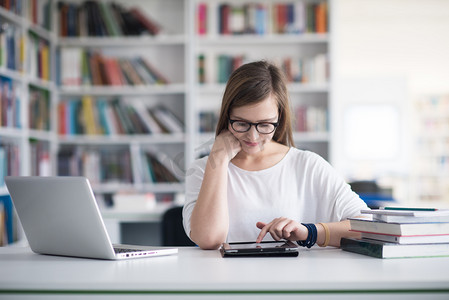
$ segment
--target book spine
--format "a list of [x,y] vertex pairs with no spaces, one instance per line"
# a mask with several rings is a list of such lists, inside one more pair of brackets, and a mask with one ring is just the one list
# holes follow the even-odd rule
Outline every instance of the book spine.
[[378,244],[374,244],[362,241],[363,240],[358,240],[352,239],[342,238],[340,242],[340,248],[345,251],[361,254],[370,256],[378,258],[382,258],[384,257],[383,253],[383,249],[382,245]]
[[207,22],[208,14],[208,7],[206,3],[199,3],[197,7],[197,31],[199,35],[206,35],[208,30]]

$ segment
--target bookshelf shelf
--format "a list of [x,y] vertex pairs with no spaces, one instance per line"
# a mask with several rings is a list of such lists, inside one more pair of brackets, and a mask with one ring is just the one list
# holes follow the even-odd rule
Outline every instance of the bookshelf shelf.
[[185,35],[162,35],[158,36],[152,36],[130,37],[85,37],[63,38],[58,39],[58,45],[62,47],[76,46],[77,47],[131,47],[136,46],[140,47],[153,46],[168,46],[166,45],[175,46],[183,46],[186,44],[187,38]]
[[140,192],[144,193],[148,192],[155,193],[170,193],[177,192],[182,193],[184,189],[184,183],[151,183],[131,184],[117,183],[111,182],[113,183],[102,183],[100,184],[96,183],[92,183],[92,188],[94,193],[103,194],[121,192]]
[[147,183],[143,183],[139,189],[140,191],[144,192],[163,193],[167,193],[174,192],[183,193],[185,187],[183,183],[159,183],[153,184]]
[[101,183],[101,184],[93,182],[91,182],[92,189],[95,193],[102,194],[115,193],[117,192],[136,191],[136,188],[134,184],[127,184],[119,182]]
[[288,87],[290,93],[326,93],[330,91],[329,84],[330,83],[290,83]]
[[328,43],[330,38],[328,34],[322,34],[307,33],[303,34],[276,34],[256,35],[252,34],[232,35],[224,35],[198,36],[198,44],[202,46],[247,45],[288,44],[296,45],[299,44],[311,44]]
[[36,130],[30,129],[29,128],[28,133],[29,138],[46,141],[52,141],[55,139],[56,135],[54,132],[50,131]]
[[29,27],[29,31],[30,31],[34,33],[41,38],[45,39],[46,40],[50,40],[55,39],[55,35],[51,32],[37,25],[33,24],[30,23]]
[[29,77],[28,82],[29,84],[39,88],[49,90],[53,90],[56,88],[55,84],[51,81],[49,81],[42,79],[34,77]]
[[146,135],[113,135],[109,136],[99,135],[80,135],[76,136],[68,135],[59,135],[58,138],[60,144],[75,145],[119,145],[142,144],[177,144],[185,142],[185,134],[150,134]]
[[[288,83],[288,89],[290,93],[325,93],[329,92],[329,83]],[[223,94],[225,89],[225,84],[198,84],[196,88],[199,93]]]
[[22,82],[25,80],[25,77],[23,73],[19,71],[9,69],[4,67],[0,67],[0,76],[2,76],[10,78],[15,81]]
[[11,139],[19,139],[25,136],[25,134],[23,130],[19,128],[14,128],[0,127],[0,137],[3,137]]
[[20,16],[3,8],[4,7],[0,7],[0,15],[1,17],[7,19],[5,20],[16,24],[21,26],[23,23],[24,22],[28,22],[25,20]]
[[142,96],[154,94],[156,95],[169,94],[182,94],[186,93],[187,89],[186,84],[169,84],[165,85],[153,85],[131,86],[92,86],[70,87],[64,86],[59,89],[59,94],[66,96],[80,96],[84,95],[99,96]]
[[296,142],[329,142],[330,138],[329,137],[329,133],[327,132],[295,132],[293,137]]

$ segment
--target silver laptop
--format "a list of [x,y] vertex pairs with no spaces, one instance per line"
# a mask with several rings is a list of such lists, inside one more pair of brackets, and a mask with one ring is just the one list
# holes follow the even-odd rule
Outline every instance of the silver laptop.
[[114,260],[176,254],[179,249],[171,248],[123,245],[112,245],[108,235],[88,179],[83,177],[13,177],[9,176],[4,179],[31,248],[35,253]]

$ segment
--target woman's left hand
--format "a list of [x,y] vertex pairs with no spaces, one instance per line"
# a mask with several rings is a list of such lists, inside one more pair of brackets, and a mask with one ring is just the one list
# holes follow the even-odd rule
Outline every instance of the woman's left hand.
[[306,227],[298,222],[284,217],[280,217],[275,219],[268,224],[261,222],[257,222],[256,226],[262,230],[256,240],[257,243],[260,243],[268,232],[269,232],[273,239],[277,241],[284,239],[292,241],[305,240],[307,239],[308,231]]

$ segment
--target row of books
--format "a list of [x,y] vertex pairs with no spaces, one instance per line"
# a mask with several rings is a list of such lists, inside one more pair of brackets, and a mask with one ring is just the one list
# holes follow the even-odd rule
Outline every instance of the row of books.
[[21,123],[20,112],[21,114],[20,105],[20,100],[19,96],[17,92],[18,90],[16,82],[9,78],[8,77],[0,76],[0,126],[4,127],[17,128],[21,128]]
[[[53,0],[27,0],[28,8],[28,18],[31,23],[42,27],[50,31],[52,27],[51,21],[52,23],[52,18],[51,9],[53,4]],[[17,2],[22,2],[26,0],[14,0]],[[4,2],[11,2],[11,0],[7,0],[9,1]]]
[[295,121],[294,130],[300,132],[324,132],[328,131],[328,112],[326,108],[322,107],[307,105],[300,105],[295,108]]
[[361,239],[347,238],[341,238],[341,247],[343,250],[367,255],[380,258],[428,257],[437,256],[449,256],[449,210],[445,210],[418,208],[389,207],[372,210],[362,210],[361,214],[370,214],[372,218],[361,219],[357,218],[350,219],[351,230],[361,233]]
[[201,111],[199,114],[199,132],[203,133],[214,132],[215,132],[216,126],[218,122],[218,113],[215,111]]
[[[86,176],[92,184],[107,183],[132,183],[136,180],[133,176],[132,168],[131,155],[129,149],[125,148],[103,148],[75,146],[77,147],[64,147],[58,154],[58,176]],[[142,151],[141,155],[140,174],[143,183],[169,183],[180,182],[181,175],[178,173],[179,168],[175,166],[174,162],[162,153],[151,149],[147,149]]]
[[23,70],[25,57],[24,52],[24,36],[22,31],[19,27],[7,22],[3,22],[0,18],[0,67],[4,67],[10,69],[10,70],[21,71]]
[[20,175],[20,150],[18,145],[14,143],[9,143],[1,142],[0,145],[0,187],[5,186],[5,180],[4,180],[6,176],[16,176]]
[[18,15],[22,15],[23,5],[23,0],[1,0],[0,3],[0,7],[1,7],[6,10],[16,14]]
[[[218,33],[223,35],[252,34],[264,35],[265,34],[291,34],[314,33],[326,33],[328,30],[328,9],[327,2],[314,2],[296,1],[298,2],[268,4],[251,2],[243,4],[233,4],[223,3],[218,6]],[[197,11],[197,31],[199,35],[204,35],[210,33],[208,21],[209,8],[207,3],[203,2],[198,4]]]
[[63,86],[100,85],[120,86],[133,85],[167,84],[170,81],[144,57],[125,58],[111,57],[103,56],[99,51],[89,51],[83,48],[73,47],[68,48],[62,48],[60,52],[60,59],[61,71],[59,81]]
[[18,225],[16,215],[15,217],[13,205],[11,199],[10,195],[0,195],[0,247],[5,246],[12,243],[17,240],[16,234],[18,233],[16,229]]
[[151,150],[147,150],[142,153],[143,167],[143,174],[142,178],[144,183],[171,183],[180,182],[180,177],[177,173],[178,168],[176,168],[173,161],[166,156],[161,154],[156,151]]
[[30,86],[29,91],[29,128],[39,130],[50,131],[51,129],[50,107],[51,103],[49,90],[47,90],[32,86]]
[[279,64],[284,71],[289,82],[308,83],[324,83],[328,82],[329,76],[329,60],[327,54],[318,54],[312,57],[300,58],[286,57],[279,62]]
[[132,183],[133,181],[131,162],[131,157],[129,149],[125,148],[110,148],[112,147],[98,149],[96,148],[88,148],[80,146],[76,147],[66,147],[61,149],[58,154],[58,176],[86,176],[93,184],[104,183]]
[[30,176],[48,176],[52,175],[51,165],[50,158],[50,144],[46,141],[42,141],[30,139],[29,144],[30,142]]
[[58,105],[59,125],[58,133],[64,135],[84,134],[91,135],[143,134],[174,133],[182,133],[184,130],[184,126],[181,120],[171,111],[166,107],[161,105],[151,106],[139,99],[113,99],[111,100],[100,98],[95,99],[90,96],[83,96],[82,99],[61,100]]
[[[274,60],[275,62],[284,72],[288,82],[303,83],[324,83],[328,82],[329,74],[329,62],[327,54],[318,54],[312,57],[302,58],[287,57]],[[243,64],[250,62],[252,59],[243,55],[236,55],[220,54],[215,56],[211,55],[200,54],[197,58],[198,62],[198,81],[200,84],[209,83],[226,83],[232,72]]]
[[134,7],[130,9],[126,9],[121,5],[114,2],[96,1],[72,2],[58,1],[60,29],[60,36],[65,37],[72,37],[95,36],[101,37],[106,36],[133,36],[146,34],[157,35],[161,29],[160,25],[148,16],[142,13],[141,9]]
[[29,44],[27,57],[28,61],[29,74],[33,77],[38,78],[49,81],[51,77],[50,54],[50,47],[48,41],[41,38],[36,34],[30,33],[28,36],[28,40]]
[[244,55],[220,55],[216,56],[215,61],[211,56],[207,57],[203,53],[198,56],[198,82],[201,84],[210,83],[226,83],[232,72],[235,70],[247,61]]

